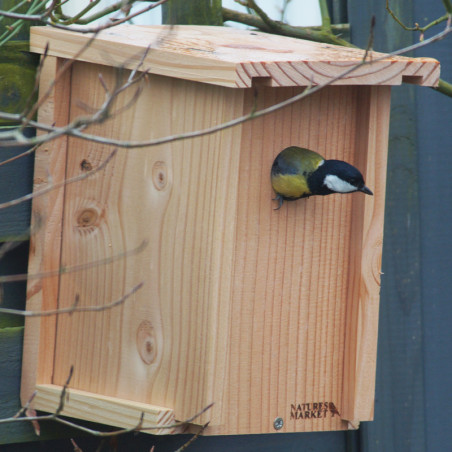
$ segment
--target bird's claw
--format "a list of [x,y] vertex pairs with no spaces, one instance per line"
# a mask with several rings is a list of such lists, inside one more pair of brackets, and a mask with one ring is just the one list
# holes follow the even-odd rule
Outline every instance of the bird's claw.
[[278,201],[278,207],[273,210],[279,210],[282,206],[284,200],[282,196],[278,194],[275,198],[271,199],[274,201]]

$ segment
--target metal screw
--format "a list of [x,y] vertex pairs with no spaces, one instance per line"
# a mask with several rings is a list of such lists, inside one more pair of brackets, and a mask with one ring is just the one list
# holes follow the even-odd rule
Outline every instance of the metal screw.
[[279,417],[277,417],[274,421],[273,423],[275,430],[279,430],[283,427],[284,423],[284,422],[283,418]]

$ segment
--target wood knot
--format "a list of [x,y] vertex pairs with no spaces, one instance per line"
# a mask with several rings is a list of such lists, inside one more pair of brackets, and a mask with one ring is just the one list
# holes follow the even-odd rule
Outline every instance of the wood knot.
[[150,321],[144,319],[140,324],[137,330],[137,335],[136,339],[138,352],[142,360],[146,364],[152,364],[155,360],[157,356],[157,342],[155,334],[155,330]]
[[80,167],[82,171],[91,171],[93,168],[91,162],[85,159],[83,159],[80,163]]
[[164,161],[156,161],[153,166],[152,171],[152,177],[153,183],[156,189],[160,191],[164,190],[167,187],[168,183],[167,167]]
[[81,211],[77,216],[77,223],[78,227],[85,228],[94,226],[97,224],[99,216],[98,212],[95,209],[91,208],[86,208]]

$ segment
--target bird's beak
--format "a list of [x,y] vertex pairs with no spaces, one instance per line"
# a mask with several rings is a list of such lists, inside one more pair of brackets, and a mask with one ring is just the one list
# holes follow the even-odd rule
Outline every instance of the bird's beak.
[[358,189],[362,192],[369,195],[373,195],[373,193],[368,187],[364,186]]

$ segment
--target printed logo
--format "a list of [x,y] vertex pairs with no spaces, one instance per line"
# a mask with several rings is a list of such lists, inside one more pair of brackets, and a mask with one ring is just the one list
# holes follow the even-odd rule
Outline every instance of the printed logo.
[[317,419],[336,416],[340,417],[340,414],[333,402],[316,402],[312,403],[307,403],[291,404],[291,410],[290,419]]

